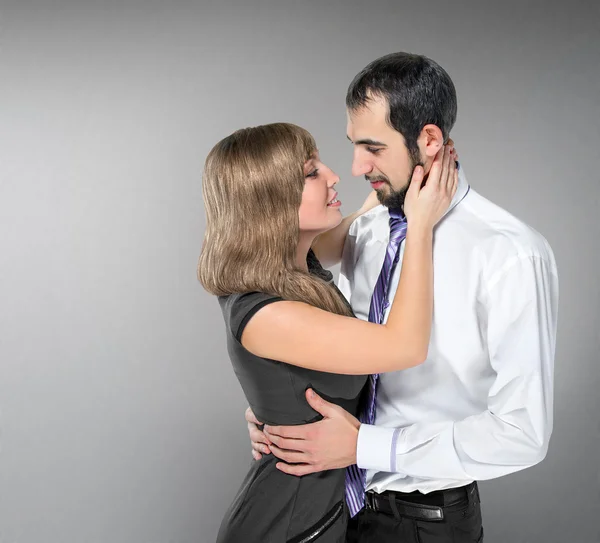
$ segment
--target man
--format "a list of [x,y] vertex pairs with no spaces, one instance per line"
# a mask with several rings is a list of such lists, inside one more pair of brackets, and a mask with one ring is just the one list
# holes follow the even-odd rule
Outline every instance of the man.
[[[252,412],[247,413],[255,451],[270,451],[283,460],[279,469],[295,475],[348,466],[367,470],[365,504],[357,514],[352,509],[347,541],[384,542],[483,541],[483,533],[477,480],[492,479],[537,464],[545,457],[552,428],[553,366],[557,322],[558,278],[552,249],[540,234],[478,194],[468,183],[461,167],[457,195],[434,233],[434,314],[428,358],[423,365],[400,372],[380,375],[372,381],[376,391],[375,424],[366,417],[361,425],[349,414],[307,390],[307,399],[324,419],[311,425],[294,427],[266,427],[264,437],[253,424]],[[435,155],[447,140],[456,117],[456,97],[453,82],[442,68],[426,57],[397,52],[372,62],[351,82],[346,99],[348,116],[347,137],[354,144],[353,174],[368,179],[382,204],[361,216],[351,225],[344,249],[339,287],[350,302],[357,317],[368,320],[374,289],[378,289],[389,238],[389,209],[402,207],[413,169],[420,163],[428,173]],[[389,300],[398,286],[403,250],[400,245],[398,262],[386,287]],[[286,465],[288,450],[301,451],[305,462]],[[354,491],[349,483],[347,497]]]

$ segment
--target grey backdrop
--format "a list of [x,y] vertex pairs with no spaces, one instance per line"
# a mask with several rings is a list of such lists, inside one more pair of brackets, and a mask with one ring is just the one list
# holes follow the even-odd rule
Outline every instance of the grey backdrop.
[[600,11],[598,2],[504,2],[295,1],[54,1],[0,0],[0,543],[202,543],[214,540],[222,515],[252,460],[243,415],[246,403],[227,359],[222,321],[216,300],[204,293],[194,274],[204,227],[200,172],[207,152],[216,141],[239,127],[283,120],[302,124],[316,136],[323,159],[343,177],[338,187],[347,214],[368,194],[365,181],[350,176],[351,148],[345,137],[344,91],[355,73],[376,57],[399,49],[423,53],[442,63],[455,81],[459,98],[459,118],[453,133],[465,171],[475,189],[532,225],[549,239],[559,263],[561,294],[555,378],[555,428],[546,460],[534,468],[481,485],[487,542],[599,542],[599,307],[600,177],[599,173]]

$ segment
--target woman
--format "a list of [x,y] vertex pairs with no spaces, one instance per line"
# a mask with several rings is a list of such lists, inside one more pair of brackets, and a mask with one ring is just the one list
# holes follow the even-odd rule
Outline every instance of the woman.
[[[333,285],[310,249],[319,234],[337,228],[328,238],[342,241],[351,221],[343,222],[334,186],[340,179],[321,161],[311,134],[294,125],[281,123],[240,130],[219,142],[207,156],[203,179],[207,227],[199,265],[199,278],[205,289],[218,296],[225,320],[229,355],[250,406],[260,421],[276,425],[302,424],[317,421],[319,416],[309,406],[303,394],[309,386],[325,398],[356,414],[367,374],[394,371],[416,366],[426,359],[432,315],[432,229],[448,207],[456,188],[457,178],[449,147],[438,154],[425,188],[421,189],[422,167],[415,170],[404,208],[408,221],[401,279],[385,326],[356,319],[344,298]],[[346,519],[344,511],[344,470],[332,470],[295,478],[276,469],[277,459],[269,455],[254,463],[221,525],[217,542],[343,542]],[[319,247],[335,246],[320,239]],[[372,196],[362,211],[374,205]]]

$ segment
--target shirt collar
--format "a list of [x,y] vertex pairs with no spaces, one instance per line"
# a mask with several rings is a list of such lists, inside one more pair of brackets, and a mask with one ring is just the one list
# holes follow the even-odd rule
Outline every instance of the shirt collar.
[[466,178],[462,164],[458,169],[458,185],[456,193],[449,207],[445,212],[444,216],[447,214],[462,201],[470,190],[470,186]]

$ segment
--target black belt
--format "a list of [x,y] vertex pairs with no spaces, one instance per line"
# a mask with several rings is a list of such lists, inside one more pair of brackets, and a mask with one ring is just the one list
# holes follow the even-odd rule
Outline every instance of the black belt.
[[[371,491],[366,492],[365,499],[366,508],[372,510],[397,517],[404,516],[419,520],[432,521],[444,521],[444,511],[449,512],[463,507],[473,501],[479,499],[477,484],[474,482],[466,486],[433,492],[429,494],[395,492],[396,491],[385,491],[381,494]],[[440,505],[433,505],[437,501]]]

